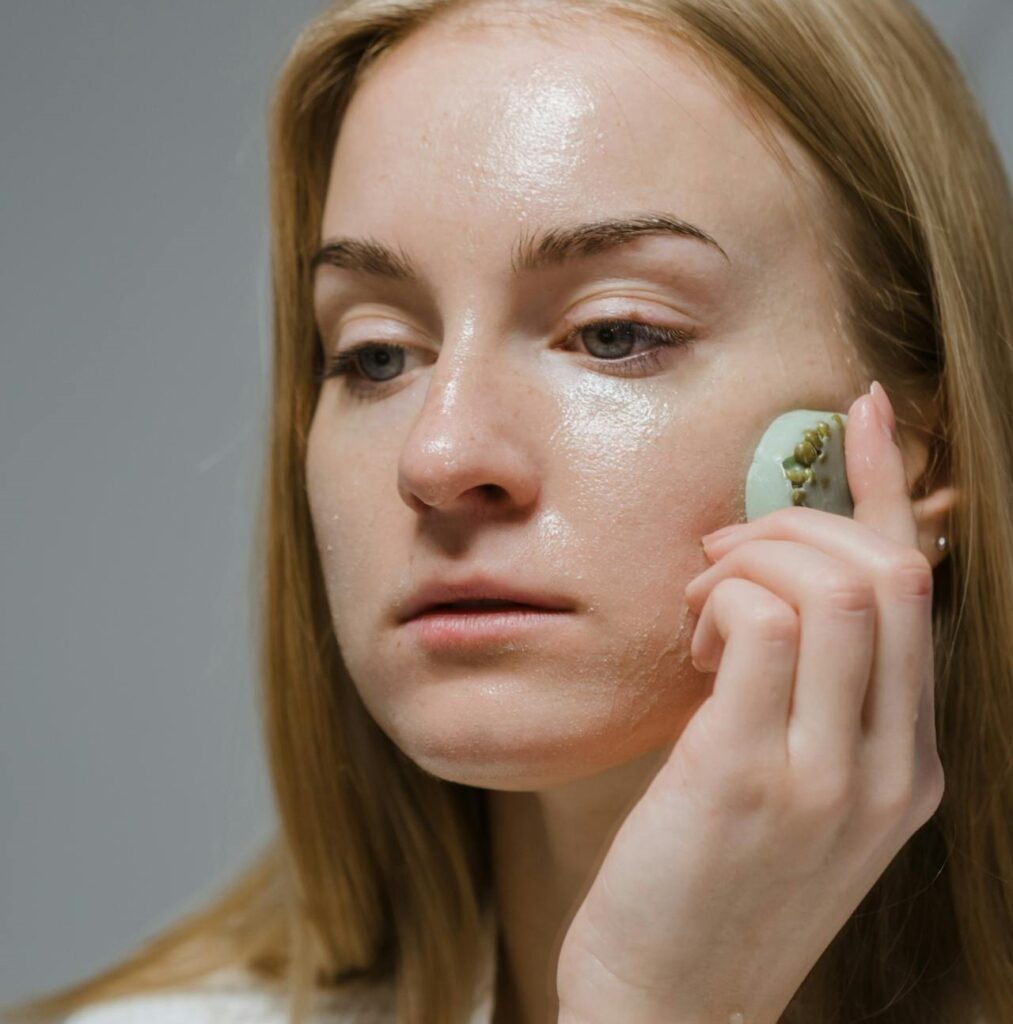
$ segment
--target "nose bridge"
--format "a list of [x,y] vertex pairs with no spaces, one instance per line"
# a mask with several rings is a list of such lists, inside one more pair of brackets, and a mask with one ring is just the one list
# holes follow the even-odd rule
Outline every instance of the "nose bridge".
[[471,307],[446,328],[437,360],[431,365],[422,406],[405,438],[399,462],[399,489],[408,504],[444,505],[474,487],[493,484],[515,492],[515,498],[525,490],[525,442],[521,434],[526,418],[521,407],[532,394],[511,369],[510,355],[498,329]]
[[435,429],[448,429],[441,424],[445,420],[451,421],[450,426],[455,426],[461,412],[467,413],[467,405],[481,397],[487,401],[492,397],[488,382],[496,355],[492,329],[480,325],[489,322],[487,318],[483,321],[473,308],[469,308],[445,330],[438,357],[432,368],[421,411],[413,427],[417,428],[427,420],[434,420],[439,425]]

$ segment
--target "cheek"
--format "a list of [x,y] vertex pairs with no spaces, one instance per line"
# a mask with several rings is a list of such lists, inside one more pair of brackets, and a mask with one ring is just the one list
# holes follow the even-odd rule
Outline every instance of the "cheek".
[[[629,681],[629,698],[639,701],[657,678],[669,675],[678,649],[684,646],[687,657],[691,633],[686,633],[684,588],[691,579],[709,566],[700,542],[703,535],[736,519],[743,501],[745,468],[750,456],[736,440],[737,430],[723,427],[720,417],[674,416],[659,406],[634,408],[637,396],[631,392],[615,415],[598,415],[587,430],[575,430],[571,419],[549,502],[563,509],[579,534],[575,547],[581,552],[583,585],[596,604],[590,611],[607,637],[609,675]],[[728,437],[717,436],[726,428]]]
[[601,605],[595,611],[609,643],[608,664],[611,678],[625,681],[620,698],[640,707],[659,679],[669,677],[683,651],[687,659],[691,634],[684,594],[686,584],[710,565],[699,541],[704,534],[734,518],[741,490],[734,472],[718,476],[710,459],[687,447],[677,431],[631,453],[612,468],[608,486],[597,487],[587,503],[594,513],[580,519],[586,556],[586,583]]
[[[563,509],[583,535],[581,542],[587,557],[601,564],[638,571],[621,574],[633,584],[650,581],[659,565],[671,570],[706,565],[699,542],[702,535],[736,519],[742,503],[749,453],[744,450],[739,429],[727,421],[719,407],[710,415],[688,390],[652,392],[600,384],[593,399],[583,392],[573,398],[557,432],[555,480],[547,476],[551,504]],[[681,585],[676,577],[670,586]]]
[[377,503],[371,491],[369,478],[342,447],[338,430],[324,429],[322,416],[313,420],[308,438],[305,468],[307,497],[315,539],[333,620],[340,626],[370,583],[370,553],[369,538],[382,534],[383,528],[376,515]]

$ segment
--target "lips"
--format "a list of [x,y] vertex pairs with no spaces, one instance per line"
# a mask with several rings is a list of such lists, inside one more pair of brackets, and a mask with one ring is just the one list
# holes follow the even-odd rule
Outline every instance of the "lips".
[[451,612],[506,610],[513,609],[535,608],[535,605],[521,603],[502,600],[486,599],[474,599],[472,600],[460,601],[431,605],[423,609],[419,614],[435,613],[444,611]]
[[509,582],[501,576],[497,578],[485,575],[476,575],[461,580],[431,579],[416,590],[396,610],[397,622],[405,622],[419,616],[440,610],[452,612],[537,609],[543,611],[572,611],[574,607],[572,600],[549,589]]

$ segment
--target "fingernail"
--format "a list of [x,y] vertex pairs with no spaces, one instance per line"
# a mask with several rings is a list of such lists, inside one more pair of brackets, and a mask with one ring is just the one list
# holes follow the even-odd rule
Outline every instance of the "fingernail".
[[870,393],[877,408],[878,417],[886,435],[893,443],[897,444],[896,421],[894,411],[890,400],[885,391],[878,381],[874,380],[870,387]]
[[714,531],[703,536],[702,539],[704,542],[715,541],[732,532],[743,524],[735,523]]

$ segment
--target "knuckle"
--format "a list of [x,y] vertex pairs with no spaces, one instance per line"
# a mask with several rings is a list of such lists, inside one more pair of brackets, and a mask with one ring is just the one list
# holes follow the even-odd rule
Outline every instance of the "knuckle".
[[719,793],[722,805],[734,813],[745,817],[758,815],[765,812],[778,813],[781,805],[780,776],[775,772],[768,772],[752,764],[748,768],[744,766],[721,773],[715,778],[713,785]]
[[800,626],[797,614],[788,604],[774,597],[767,599],[758,597],[751,605],[744,619],[745,626],[759,640],[776,643],[794,643],[798,641],[800,633]]
[[841,817],[854,805],[856,793],[853,781],[847,772],[825,770],[815,774],[807,784],[806,804],[811,812],[824,817]]
[[883,780],[875,786],[869,802],[869,810],[876,820],[888,825],[904,819],[910,814],[913,798],[913,787],[908,780]]
[[708,600],[717,616],[733,617],[736,613],[741,601],[748,599],[749,591],[741,579],[733,576],[727,576],[717,581],[711,591]]
[[753,779],[748,777],[737,775],[733,777],[724,777],[720,780],[719,787],[725,805],[737,814],[746,815],[756,814],[768,805],[769,794],[766,788]]
[[890,592],[899,598],[910,600],[926,600],[931,598],[933,590],[932,565],[923,554],[913,549],[900,557],[887,569],[886,580]]
[[871,582],[858,574],[844,571],[838,571],[821,582],[821,591],[827,605],[836,612],[849,613],[868,613],[876,608],[876,595],[874,586]]

